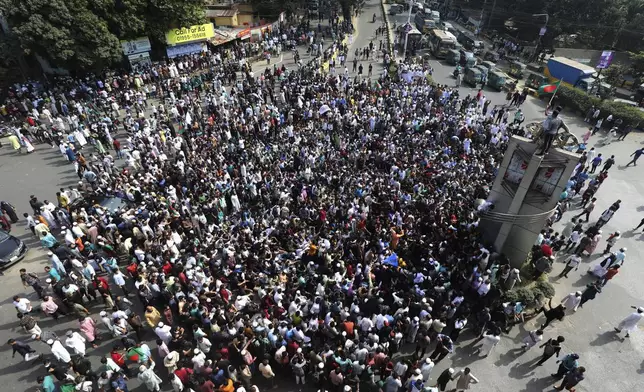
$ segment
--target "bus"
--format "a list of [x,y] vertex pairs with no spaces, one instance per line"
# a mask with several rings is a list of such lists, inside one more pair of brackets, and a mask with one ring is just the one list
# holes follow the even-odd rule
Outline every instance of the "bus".
[[430,33],[429,40],[429,44],[431,53],[437,58],[445,58],[448,50],[455,49],[456,45],[456,41],[453,35],[449,33],[439,29],[433,29]]

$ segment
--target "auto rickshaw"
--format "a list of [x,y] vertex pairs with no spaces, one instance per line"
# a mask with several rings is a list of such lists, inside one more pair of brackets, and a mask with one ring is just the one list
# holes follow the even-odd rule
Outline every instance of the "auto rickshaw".
[[527,66],[524,64],[518,61],[512,61],[510,64],[509,72],[508,72],[510,75],[520,79],[523,78],[525,70]]
[[450,65],[455,65],[459,63],[460,59],[460,55],[459,51],[453,49],[448,51],[446,55],[446,62]]
[[481,71],[477,68],[468,68],[465,73],[464,82],[473,86],[481,82],[481,78],[482,76]]
[[481,77],[487,79],[487,76],[489,72],[488,68],[482,65],[477,65],[472,68],[477,69],[481,72]]
[[486,68],[487,68],[488,72],[496,70],[496,65],[494,62],[490,61],[484,61],[480,64],[483,66]]
[[462,50],[458,53],[460,54],[460,59],[459,61],[461,66],[465,68],[469,68],[474,67],[477,63],[476,56],[475,58],[474,53]]
[[507,77],[504,73],[497,71],[492,71],[488,73],[487,85],[489,86],[500,91],[502,90],[506,83]]
[[527,75],[526,81],[525,82],[525,86],[529,88],[534,90],[538,90],[540,86],[547,84],[548,84],[548,79],[545,75],[529,72]]

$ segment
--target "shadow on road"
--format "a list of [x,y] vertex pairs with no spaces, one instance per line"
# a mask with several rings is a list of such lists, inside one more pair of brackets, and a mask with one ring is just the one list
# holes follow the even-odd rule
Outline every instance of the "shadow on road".
[[609,343],[616,342],[622,342],[625,340],[621,338],[614,331],[610,330],[603,333],[597,336],[593,341],[589,342],[590,347],[591,346],[602,346]]

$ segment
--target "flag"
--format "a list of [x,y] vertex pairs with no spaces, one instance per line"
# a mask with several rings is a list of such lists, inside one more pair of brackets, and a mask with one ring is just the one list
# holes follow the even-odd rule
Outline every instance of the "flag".
[[539,94],[547,94],[554,93],[557,89],[560,83],[560,81],[556,82],[557,83],[543,85],[539,87]]

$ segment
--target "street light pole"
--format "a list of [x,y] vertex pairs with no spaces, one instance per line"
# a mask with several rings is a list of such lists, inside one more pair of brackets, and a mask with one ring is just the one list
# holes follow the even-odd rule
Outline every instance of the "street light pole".
[[[540,30],[539,35],[535,46],[534,55],[534,60],[536,60],[538,55],[537,51],[542,38],[541,32]],[[549,14],[545,13],[543,14],[535,14],[531,15],[534,17],[538,17],[545,16],[545,23],[542,29],[546,29],[548,24],[549,18]]]

